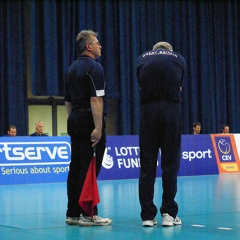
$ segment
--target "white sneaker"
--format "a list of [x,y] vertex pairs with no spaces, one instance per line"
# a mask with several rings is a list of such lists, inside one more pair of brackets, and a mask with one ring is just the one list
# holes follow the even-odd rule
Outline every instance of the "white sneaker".
[[79,218],[77,217],[71,218],[73,217],[67,217],[65,221],[67,224],[72,225],[79,225]]
[[145,227],[154,227],[152,226],[157,225],[157,221],[155,217],[153,220],[146,220],[142,222],[142,225]]
[[163,214],[162,215],[162,226],[169,226],[180,225],[182,224],[181,219],[177,217],[175,218],[171,217],[169,214],[165,213]]
[[108,218],[102,218],[96,215],[92,218],[88,216],[85,216],[81,215],[79,219],[78,224],[81,226],[106,226],[111,224],[112,220]]

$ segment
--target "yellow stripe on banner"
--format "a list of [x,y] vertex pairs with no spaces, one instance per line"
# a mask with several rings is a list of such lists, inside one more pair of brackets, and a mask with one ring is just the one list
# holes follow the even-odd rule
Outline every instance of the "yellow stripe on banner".
[[239,171],[239,169],[237,163],[229,163],[225,164],[220,164],[222,169],[224,169],[226,171],[230,172],[234,172]]

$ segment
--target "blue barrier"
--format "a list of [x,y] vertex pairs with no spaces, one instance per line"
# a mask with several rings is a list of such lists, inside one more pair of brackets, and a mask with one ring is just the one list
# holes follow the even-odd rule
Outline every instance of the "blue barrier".
[[[100,173],[98,178],[102,180],[107,179],[120,179],[137,178],[139,177],[140,161],[139,151],[138,136],[109,136],[107,140],[107,147],[104,156],[103,163],[103,167]],[[212,145],[210,135],[182,135],[182,147],[181,164],[179,172],[179,176],[203,175],[214,174],[218,174],[218,169],[216,159],[214,154]],[[157,164],[157,177],[161,177],[161,153],[159,150],[159,154]]]
[[[69,169],[69,164],[71,152],[70,139],[67,135],[62,137],[1,137],[0,142],[0,184],[24,184],[35,183],[64,182],[67,180],[67,176]],[[98,178],[100,180],[125,179],[133,179],[139,177],[140,163],[138,136],[133,135],[129,136],[107,136],[107,143],[104,155],[101,171]],[[214,139],[211,135],[182,135],[182,142],[181,165],[178,176],[208,175],[213,174],[219,174],[219,168],[216,156],[217,145]],[[157,177],[161,177],[161,152],[159,151],[157,170]],[[223,135],[220,140],[223,141]]]

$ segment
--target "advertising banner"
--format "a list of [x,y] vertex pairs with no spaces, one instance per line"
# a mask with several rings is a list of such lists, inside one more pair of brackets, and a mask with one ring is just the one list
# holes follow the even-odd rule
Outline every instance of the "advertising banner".
[[240,135],[238,134],[212,134],[211,136],[214,149],[218,166],[219,172],[220,174],[227,173],[240,172],[240,162],[239,158],[240,142]]
[[214,152],[210,135],[201,134],[197,135],[183,135],[182,138],[182,147],[181,164],[179,172],[179,176],[184,176],[205,175],[218,174],[218,169],[216,161],[215,153]]
[[[140,154],[139,149],[138,136],[133,135],[131,136],[109,136],[107,139],[107,147],[105,151],[102,167],[101,171],[98,178],[101,179],[117,179],[138,178],[140,171]],[[179,171],[179,176],[207,175],[212,174],[218,174],[218,169],[214,152],[211,140],[210,135],[182,135],[182,144],[181,163]],[[161,177],[161,151],[159,151],[157,163],[157,177]]]
[[69,137],[2,137],[0,140],[0,184],[11,184],[34,183],[57,182],[61,182],[66,181],[66,177],[69,170],[69,165],[71,149],[69,142]]
[[[69,165],[71,154],[70,136],[63,136],[61,137],[0,137],[0,184],[15,184],[36,183],[59,182],[66,182],[69,169]],[[238,156],[240,147],[236,142],[240,142],[240,135],[233,136],[225,136],[220,139],[218,135],[202,135],[182,135],[182,142],[181,163],[179,171],[179,176],[187,176],[217,174],[224,172],[233,172],[240,169]],[[107,143],[103,159],[102,168],[97,180],[131,179],[139,178],[140,168],[140,155],[138,139],[138,135],[107,136]],[[161,177],[161,151],[159,150],[156,169],[157,169],[157,177]],[[231,147],[229,152],[228,145]]]

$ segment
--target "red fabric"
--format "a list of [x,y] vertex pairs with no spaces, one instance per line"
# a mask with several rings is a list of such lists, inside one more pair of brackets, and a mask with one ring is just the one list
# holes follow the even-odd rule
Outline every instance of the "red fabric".
[[91,160],[87,174],[85,180],[81,194],[78,202],[79,204],[82,208],[89,216],[93,217],[93,210],[94,206],[98,204],[100,201],[96,176],[96,157],[93,157]]

